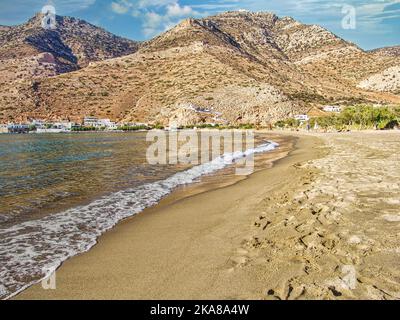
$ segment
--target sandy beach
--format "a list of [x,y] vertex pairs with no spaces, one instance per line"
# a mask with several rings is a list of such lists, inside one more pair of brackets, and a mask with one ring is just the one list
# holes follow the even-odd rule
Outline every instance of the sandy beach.
[[158,205],[124,221],[101,237],[97,245],[88,252],[67,260],[56,273],[56,290],[45,290],[38,284],[19,294],[15,299],[400,299],[400,228],[400,132],[361,132],[336,134],[291,134],[295,139],[295,147],[289,155],[275,162],[273,167],[255,173],[248,178],[227,186],[181,198],[173,194]]

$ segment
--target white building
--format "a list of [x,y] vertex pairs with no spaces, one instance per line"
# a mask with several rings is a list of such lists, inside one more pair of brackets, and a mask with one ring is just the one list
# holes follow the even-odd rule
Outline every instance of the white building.
[[98,123],[98,127],[104,127],[109,130],[113,130],[117,129],[117,124],[109,119],[99,119],[97,125]]
[[8,133],[8,125],[4,124],[0,124],[0,133]]
[[300,114],[302,115],[296,115],[295,114],[294,119],[299,121],[301,122],[304,122],[309,121],[309,116],[304,114]]
[[75,124],[73,122],[65,121],[57,122],[53,123],[49,123],[47,124],[36,120],[31,123],[37,128],[36,132],[39,133],[61,133],[70,132],[72,128]]
[[340,113],[342,110],[343,109],[339,106],[324,106],[323,109],[325,112],[329,112]]
[[109,119],[99,119],[96,117],[85,117],[84,120],[84,126],[88,127],[101,128],[105,128],[108,130],[113,130],[117,129],[117,124]]
[[54,123],[52,127],[56,129],[60,129],[68,131],[71,130],[71,129],[74,124],[74,123],[66,121],[62,121],[64,122],[58,122]]
[[25,124],[9,124],[8,127],[8,132],[11,133],[28,133],[29,131],[29,126]]
[[98,118],[96,117],[85,117],[84,120],[84,126],[89,127],[97,127],[98,122]]
[[35,120],[37,119],[33,120],[32,119],[31,125],[35,126],[38,129],[44,129],[46,127],[46,123],[45,122],[41,120]]

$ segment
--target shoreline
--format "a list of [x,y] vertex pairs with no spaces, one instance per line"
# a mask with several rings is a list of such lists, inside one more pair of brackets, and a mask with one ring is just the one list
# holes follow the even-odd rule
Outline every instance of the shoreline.
[[[175,192],[163,200],[159,204],[123,221],[100,237],[97,244],[87,252],[71,258],[64,263],[57,272],[57,290],[44,291],[39,284],[35,285],[19,294],[14,299],[57,299],[62,298],[77,299],[92,298],[96,299],[109,298],[157,298],[157,293],[144,296],[142,290],[135,292],[126,288],[118,289],[120,295],[115,296],[115,292],[108,295],[95,288],[82,291],[76,289],[82,286],[82,270],[77,271],[76,267],[87,265],[87,262],[80,262],[81,259],[96,257],[99,253],[103,256],[104,245],[117,240],[120,234],[125,235],[127,231],[133,228],[130,232],[134,238],[129,237],[129,246],[125,243],[114,243],[112,247],[124,249],[126,254],[118,255],[119,262],[113,261],[107,266],[124,264],[124,255],[128,257],[132,254],[140,254],[142,263],[151,259],[147,256],[143,256],[142,248],[151,245],[158,248],[158,254],[169,261],[171,255],[168,248],[160,248],[161,244],[167,245],[170,241],[178,246],[174,238],[178,233],[183,238],[187,237],[185,230],[195,227],[189,234],[199,232],[199,228],[208,229],[213,227],[214,214],[218,214],[213,207],[214,213],[209,212],[202,218],[202,226],[193,226],[187,219],[188,210],[195,220],[199,214],[204,215],[204,201],[214,203],[219,198],[221,194],[225,195],[224,204],[230,206],[232,200],[226,197],[226,192],[233,188],[242,199],[242,191],[247,188],[246,184],[254,189],[267,187],[259,180],[258,184],[254,185],[254,180],[265,175],[274,175],[273,171],[280,170],[280,162],[293,161],[298,157],[310,159],[310,153],[296,146],[289,156],[275,162],[273,167],[256,172],[250,176],[231,185],[186,196],[176,199]],[[97,270],[100,277],[94,281],[99,284],[99,280],[118,276],[110,271],[106,273],[105,269],[99,269],[100,265],[104,266],[104,263],[97,264],[92,262],[91,271],[88,272],[85,286],[89,286],[94,276],[93,271]],[[134,269],[129,277],[130,281],[141,278],[140,273],[148,274],[148,268],[152,268],[152,264],[136,264],[128,258]],[[158,234],[166,239],[160,243],[158,239],[145,241],[146,236],[153,228],[161,228]],[[120,286],[119,281],[106,282],[101,285],[108,286]],[[318,141],[314,138],[301,138],[299,143],[303,145],[303,140],[311,141]],[[165,230],[162,226],[166,224],[170,225],[171,229]],[[187,225],[181,227],[182,219],[186,221]],[[157,281],[157,277],[151,277],[148,281]],[[116,251],[107,245],[105,250]],[[185,295],[177,295],[173,298],[180,299]],[[142,239],[138,236],[139,231],[144,234]],[[251,198],[252,193],[244,192]],[[120,270],[122,275],[127,270]],[[182,245],[185,246],[186,241],[182,241]],[[143,285],[143,278],[139,282]],[[242,224],[237,224],[233,229]],[[208,201],[211,196],[212,200]],[[98,292],[97,296],[94,292]]]
[[207,131],[238,130],[244,130],[253,131],[256,133],[266,133],[283,135],[285,134],[289,135],[304,134],[322,134],[359,133],[370,133],[389,132],[393,133],[400,132],[400,129],[375,129],[371,128],[359,129],[352,129],[345,131],[329,130],[325,131],[321,129],[316,130],[312,129],[308,131],[307,129],[287,129],[289,128],[281,129],[275,128],[271,130],[266,128],[256,129],[242,129],[239,127],[235,128],[188,128],[172,130],[168,129],[156,129],[156,128],[145,130],[147,129],[131,130],[109,130],[83,131],[73,131],[51,132],[38,132],[18,133],[0,132],[0,134],[7,135],[21,135],[32,134],[47,135],[74,134],[112,133],[120,134],[121,133],[127,134],[128,133],[134,133],[156,131],[161,130],[159,131],[172,132],[177,131],[177,132],[186,130],[199,132],[203,131]]
[[179,199],[170,198],[134,217],[126,220],[100,238],[98,244],[88,252],[68,260],[56,273],[57,289],[44,291],[39,284],[19,294],[15,299],[152,299],[168,300],[172,299],[287,300],[296,299],[339,300],[400,300],[399,237],[400,172],[399,168],[400,132],[369,132],[318,134],[290,133],[282,134],[298,141],[289,155],[275,162],[271,168],[258,171],[245,179],[228,186],[210,190]]
[[[53,246],[53,252],[55,251],[55,259],[50,255],[47,259],[48,264],[51,263],[51,270],[57,268],[65,261],[90,250],[97,242],[98,237],[113,228],[120,222],[141,212],[145,208],[153,206],[172,192],[176,195],[176,191],[180,191],[181,197],[186,197],[189,189],[191,193],[198,192],[197,188],[191,187],[194,185],[201,185],[203,189],[212,188],[216,181],[211,181],[220,175],[224,183],[218,183],[224,185],[231,184],[231,181],[235,181],[238,177],[231,177],[228,175],[225,179],[225,173],[221,173],[226,169],[230,167],[218,161],[215,163],[208,163],[204,164],[207,168],[200,166],[177,172],[165,180],[161,180],[154,182],[154,186],[151,184],[145,184],[140,187],[134,187],[135,192],[144,192],[147,187],[153,187],[142,195],[145,202],[142,206],[131,206],[120,209],[116,212],[114,208],[118,208],[118,204],[104,208],[103,206],[103,212],[93,212],[89,221],[83,212],[92,204],[96,202],[101,202],[101,205],[112,196],[117,197],[116,201],[125,201],[121,197],[120,193],[126,192],[130,195],[130,190],[116,192],[107,197],[101,197],[96,200],[90,202],[83,206],[73,207],[56,215],[45,217],[42,219],[48,219],[45,224],[51,226],[40,231],[36,231],[38,235],[50,238],[55,236],[61,241],[69,241],[70,246],[66,245],[66,250],[58,246]],[[30,267],[35,273],[30,273],[26,271],[18,269],[18,273],[11,274],[11,277],[15,275],[16,279],[20,278],[19,274],[24,273],[27,275],[22,286],[7,297],[9,299],[13,297],[32,285],[41,281],[42,277],[41,273],[36,273],[38,269],[39,263],[33,264],[32,255],[29,261],[21,259],[17,257],[13,260],[5,260],[6,272],[9,265],[11,271],[14,267],[19,268],[20,264],[26,262],[27,267]],[[97,227],[88,227],[86,234],[87,239],[83,238],[83,242],[77,243],[78,239],[82,238],[72,230],[72,236],[67,234],[61,233],[64,230],[62,225],[57,225],[57,215],[60,217],[59,221],[65,218],[66,213],[71,214],[76,208],[81,210],[72,214],[76,216],[81,225],[91,224],[93,219],[105,223],[97,224]],[[257,154],[264,154],[270,158],[269,154],[274,153],[275,146],[270,150],[266,150],[264,144],[254,149],[248,149]],[[32,227],[29,221],[15,227],[28,228]],[[196,183],[196,178],[200,177],[205,180],[200,183]],[[20,239],[21,243],[30,241],[28,236],[26,239]],[[186,182],[182,185],[182,174]],[[160,187],[163,187],[162,193],[158,192]],[[210,171],[208,166],[214,164]],[[189,183],[188,177],[190,177],[192,183]],[[200,171],[195,168],[203,168]],[[28,281],[30,274],[32,279]],[[75,219],[72,215],[70,219]],[[59,236],[64,234],[64,238]],[[140,196],[137,199],[141,201]],[[279,155],[282,151],[277,152]],[[272,143],[268,143],[267,147]],[[204,176],[207,171],[209,173]],[[104,220],[106,214],[107,219]]]

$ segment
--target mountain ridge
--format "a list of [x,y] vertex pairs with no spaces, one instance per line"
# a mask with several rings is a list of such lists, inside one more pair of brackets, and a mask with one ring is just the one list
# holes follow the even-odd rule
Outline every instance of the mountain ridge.
[[376,54],[390,55],[393,56],[400,56],[400,45],[396,45],[398,46],[389,46],[381,48],[377,48],[372,50],[369,51]]
[[90,62],[103,60],[133,53],[138,49],[140,43],[118,37],[103,29],[95,26],[85,21],[71,17],[56,16],[56,26],[55,30],[42,28],[42,24],[43,14],[38,13],[25,23],[18,25],[0,29],[0,60],[19,59],[45,53],[53,55],[55,67],[57,71],[54,75],[77,70],[78,69],[87,66]]
[[[366,79],[400,64],[397,56],[367,52],[317,25],[305,25],[289,17],[280,18],[272,13],[228,12],[200,19],[187,19],[173,28],[150,40],[137,45],[134,53],[115,58],[86,62],[74,72],[31,80],[21,79],[9,95],[0,96],[0,118],[15,121],[36,117],[51,119],[61,119],[67,117],[78,120],[87,115],[95,115],[127,122],[135,122],[192,124],[204,122],[249,123],[264,125],[325,104],[366,102],[371,103],[399,103],[395,83],[385,86],[388,90],[362,84]],[[198,111],[205,109],[210,110],[209,114]]]

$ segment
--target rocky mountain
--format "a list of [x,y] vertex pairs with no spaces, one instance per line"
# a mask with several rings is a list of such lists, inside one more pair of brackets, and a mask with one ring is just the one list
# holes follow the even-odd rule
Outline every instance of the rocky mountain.
[[[270,13],[229,12],[207,18],[185,20],[174,28],[141,45],[136,53],[87,64],[88,51],[84,46],[88,39],[81,35],[72,37],[80,46],[69,40],[68,46],[78,60],[77,65],[82,68],[74,72],[27,81],[21,79],[0,96],[0,120],[11,120],[16,121],[31,117],[50,119],[68,118],[78,120],[87,115],[95,115],[122,121],[152,122],[186,124],[202,122],[218,122],[266,124],[326,104],[348,104],[362,102],[399,103],[400,98],[396,93],[360,85],[368,78],[400,64],[397,56],[365,52],[354,44],[345,41],[320,26],[302,24],[289,17],[280,18]],[[68,52],[61,47],[62,56],[52,55],[68,64]],[[69,30],[75,30],[76,25],[69,22]],[[70,21],[74,18],[61,18],[65,21]],[[111,57],[104,53],[103,58]]]
[[382,71],[372,75],[359,83],[357,87],[368,90],[386,92],[390,92],[400,94],[400,65],[390,67]]
[[392,60],[396,61],[383,67],[377,72],[376,72],[362,80],[358,85],[358,87],[363,89],[372,91],[389,92],[397,94],[400,94],[400,46],[393,47],[387,47],[379,49],[373,50],[371,52],[374,56],[376,60],[380,61],[385,60]]
[[118,37],[104,30],[79,19],[67,17],[56,16],[56,26],[55,30],[42,28],[43,14],[37,14],[25,24],[12,27],[0,27],[0,66],[3,72],[8,73],[6,77],[8,81],[15,79],[29,79],[50,76],[77,70],[86,66],[91,62],[122,56],[136,52],[140,44],[136,42]]
[[396,57],[400,56],[400,46],[395,46],[391,47],[386,47],[373,50],[371,50],[372,53],[385,56],[392,56]]

